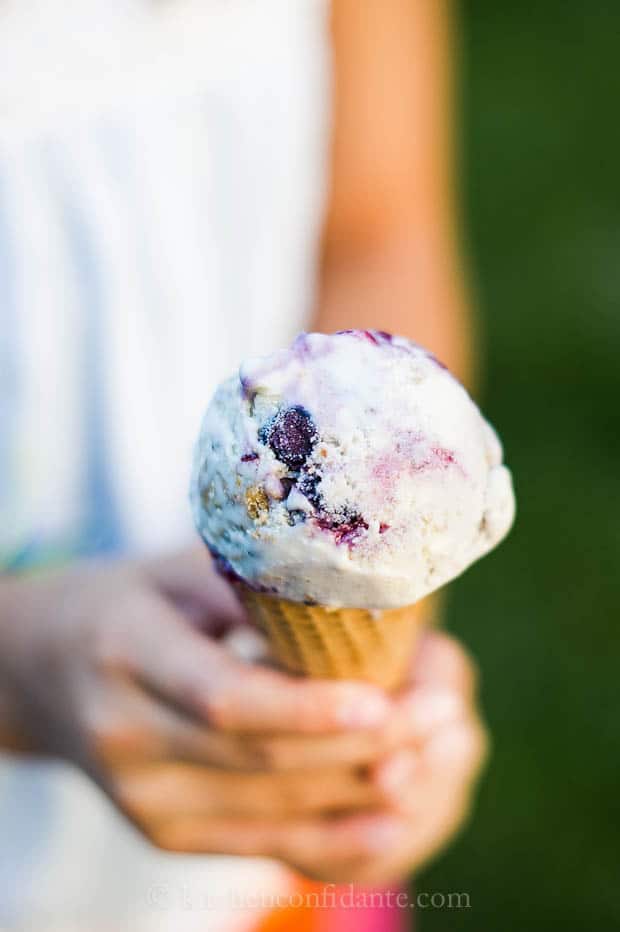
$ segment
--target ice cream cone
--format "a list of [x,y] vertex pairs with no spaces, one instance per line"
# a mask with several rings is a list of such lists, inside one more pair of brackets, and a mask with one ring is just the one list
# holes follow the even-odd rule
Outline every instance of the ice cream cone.
[[267,633],[276,661],[291,671],[313,677],[362,679],[395,689],[408,674],[416,641],[427,620],[426,599],[496,545],[508,531],[514,515],[514,493],[498,436],[463,387],[430,352],[406,339],[377,330],[346,330],[331,334],[300,334],[287,350],[242,362],[238,372],[220,384],[206,412],[196,447],[191,493],[196,526],[224,577],[239,584],[241,595],[257,625]]
[[401,684],[411,666],[414,648],[425,621],[421,603],[380,612],[354,608],[334,608],[292,602],[254,591],[245,586],[240,586],[240,596],[252,619],[266,635],[276,660],[288,671],[315,678],[358,679],[374,683],[386,689],[394,689]]

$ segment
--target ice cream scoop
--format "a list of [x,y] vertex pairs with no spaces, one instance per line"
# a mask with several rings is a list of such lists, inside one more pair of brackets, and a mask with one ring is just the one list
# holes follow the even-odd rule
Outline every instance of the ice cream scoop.
[[510,472],[502,463],[501,442],[461,384],[430,352],[404,338],[373,330],[302,334],[286,350],[242,363],[239,372],[220,385],[206,412],[196,449],[191,493],[196,526],[221,570],[254,591],[293,603],[378,610],[411,605],[458,575],[505,537],[513,520],[515,505]]

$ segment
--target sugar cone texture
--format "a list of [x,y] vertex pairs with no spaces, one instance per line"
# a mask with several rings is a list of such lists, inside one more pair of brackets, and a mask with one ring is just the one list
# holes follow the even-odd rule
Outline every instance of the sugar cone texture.
[[374,683],[386,689],[394,689],[402,683],[410,668],[416,641],[423,628],[424,614],[418,605],[376,612],[352,608],[333,608],[291,602],[253,591],[242,585],[239,594],[252,619],[266,634],[275,658],[286,670],[314,678],[359,679]]

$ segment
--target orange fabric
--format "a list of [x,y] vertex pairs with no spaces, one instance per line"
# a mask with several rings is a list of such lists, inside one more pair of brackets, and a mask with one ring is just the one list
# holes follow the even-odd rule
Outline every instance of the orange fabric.
[[[273,910],[256,928],[256,932],[319,932],[320,928],[317,911],[310,906],[288,906]],[[297,894],[310,892],[314,890],[320,890],[322,885],[300,880],[296,885],[293,892]]]
[[[290,892],[290,902],[299,902],[306,905],[290,905],[275,909],[257,925],[255,932],[402,932],[406,929],[411,929],[412,916],[395,907],[393,897],[404,890],[397,888],[370,888],[318,883],[300,879]],[[379,903],[355,899],[368,894],[379,898]]]

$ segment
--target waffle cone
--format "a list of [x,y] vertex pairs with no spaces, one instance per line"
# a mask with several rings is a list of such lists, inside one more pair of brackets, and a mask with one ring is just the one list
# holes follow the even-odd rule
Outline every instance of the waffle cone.
[[423,614],[419,604],[381,611],[308,605],[275,598],[241,586],[240,595],[251,618],[266,635],[276,660],[286,670],[314,678],[357,679],[374,683],[386,689],[393,689],[400,685],[408,671],[416,642],[423,626]]

